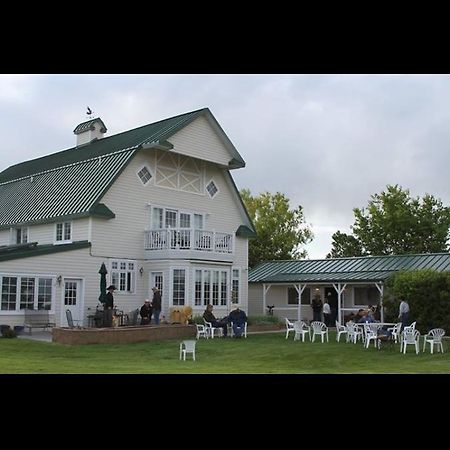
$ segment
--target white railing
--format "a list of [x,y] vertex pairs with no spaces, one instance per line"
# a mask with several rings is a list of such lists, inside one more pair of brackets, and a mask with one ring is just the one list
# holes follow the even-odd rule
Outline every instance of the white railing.
[[167,229],[162,229],[145,231],[145,250],[184,250],[188,249],[209,252],[214,252],[231,254],[233,251],[233,235],[229,233],[201,230],[197,230],[182,228],[169,228]]

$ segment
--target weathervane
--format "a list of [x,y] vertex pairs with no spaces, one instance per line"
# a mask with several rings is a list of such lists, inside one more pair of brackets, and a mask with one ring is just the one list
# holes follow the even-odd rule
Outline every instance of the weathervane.
[[94,118],[94,113],[88,105],[87,108],[86,114],[88,119]]

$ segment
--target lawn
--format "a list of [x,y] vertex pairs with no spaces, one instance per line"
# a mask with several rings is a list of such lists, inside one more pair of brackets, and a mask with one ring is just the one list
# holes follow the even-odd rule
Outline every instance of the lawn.
[[431,355],[429,351],[416,355],[413,346],[409,346],[406,355],[400,354],[398,344],[393,348],[376,349],[372,346],[366,350],[360,343],[356,344],[336,343],[335,333],[330,332],[330,343],[294,342],[292,336],[286,341],[284,333],[277,333],[249,335],[248,339],[227,339],[201,340],[197,342],[197,361],[193,362],[189,354],[187,361],[179,361],[179,340],[117,345],[94,345],[72,346],[18,339],[0,339],[0,374],[7,374],[213,374],[413,374],[450,373],[450,358],[448,352],[448,342],[444,343],[445,354],[437,353]]

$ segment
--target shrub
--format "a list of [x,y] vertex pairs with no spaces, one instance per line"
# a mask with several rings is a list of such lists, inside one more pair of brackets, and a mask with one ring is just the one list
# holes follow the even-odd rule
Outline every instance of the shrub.
[[398,313],[400,298],[403,297],[408,301],[410,307],[409,322],[417,321],[416,327],[423,334],[433,328],[443,328],[450,331],[450,272],[439,272],[427,269],[428,270],[422,270],[403,272],[398,272],[388,279],[386,283],[386,293],[383,300],[386,310],[386,319],[389,321],[398,321]]
[[196,315],[191,319],[193,324],[204,324],[203,317],[202,315]]
[[280,323],[280,319],[276,316],[260,315],[256,315],[252,316],[248,316],[248,325],[276,325]]
[[17,336],[16,332],[12,329],[10,328],[6,328],[8,329],[3,329],[2,333],[2,337],[7,338],[13,338],[17,337]]

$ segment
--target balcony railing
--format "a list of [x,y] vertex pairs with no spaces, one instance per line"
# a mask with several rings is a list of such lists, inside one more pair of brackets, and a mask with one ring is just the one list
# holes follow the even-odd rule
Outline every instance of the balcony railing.
[[155,230],[145,231],[145,250],[195,250],[209,252],[213,252],[230,254],[233,253],[233,235],[229,233],[201,230],[197,230],[182,228],[168,228]]

